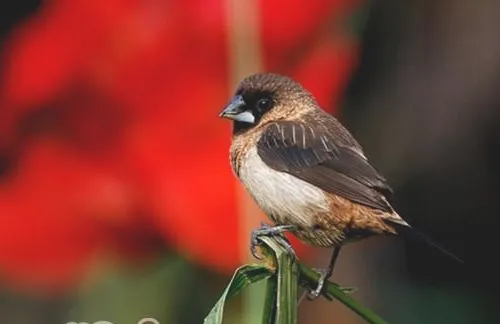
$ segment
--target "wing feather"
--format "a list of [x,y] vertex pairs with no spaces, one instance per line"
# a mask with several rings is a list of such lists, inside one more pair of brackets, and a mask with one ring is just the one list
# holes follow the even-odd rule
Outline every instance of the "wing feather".
[[[343,130],[338,128],[339,123],[324,121],[311,127],[311,123],[280,121],[268,125],[257,143],[258,153],[264,163],[275,170],[288,173],[312,184],[328,192],[333,193],[350,200],[380,210],[391,212],[392,208],[387,201],[386,196],[390,194],[391,190],[386,181],[370,164],[360,152],[359,145],[353,146],[344,146],[337,143],[335,133]],[[342,135],[344,140],[346,139],[345,129]]]

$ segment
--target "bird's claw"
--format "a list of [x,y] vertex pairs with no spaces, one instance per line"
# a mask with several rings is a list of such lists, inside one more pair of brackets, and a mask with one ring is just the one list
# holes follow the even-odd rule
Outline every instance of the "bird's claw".
[[251,235],[251,243],[250,250],[253,257],[259,260],[263,259],[262,258],[262,256],[257,253],[257,245],[258,247],[261,243],[259,240],[258,236],[259,236],[257,232],[254,230]]
[[320,273],[320,277],[318,280],[318,284],[315,290],[311,290],[308,292],[307,297],[309,300],[313,300],[319,297],[322,293],[323,288],[326,280],[331,276],[331,271],[328,269],[315,269],[316,271]]
[[296,255],[291,245],[288,241],[282,234],[287,231],[291,231],[295,229],[295,227],[291,225],[279,225],[273,227],[267,224],[262,223],[260,228],[253,230],[251,234],[251,243],[250,250],[252,254],[256,259],[261,260],[262,256],[257,253],[257,248],[261,243],[259,239],[260,236],[271,236],[275,237],[282,247],[284,247],[288,254],[291,255],[294,261],[296,260]]
[[298,259],[297,258],[296,254],[293,248],[287,239],[283,236],[278,236],[277,238],[281,245],[286,251],[288,255],[292,258],[292,262],[294,262]]

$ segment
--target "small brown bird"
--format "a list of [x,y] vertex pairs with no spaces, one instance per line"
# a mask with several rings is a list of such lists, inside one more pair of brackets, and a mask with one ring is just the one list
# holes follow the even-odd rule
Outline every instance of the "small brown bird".
[[[234,97],[219,116],[234,120],[230,160],[233,171],[257,203],[277,226],[265,227],[254,232],[252,246],[256,243],[255,237],[261,235],[275,235],[288,230],[308,244],[320,247],[335,247],[328,269],[322,272],[318,287],[311,294],[312,299],[320,295],[325,280],[330,276],[341,247],[346,242],[381,234],[394,235],[412,230],[409,224],[396,213],[387,200],[391,190],[386,181],[370,164],[361,147],[349,132],[331,115],[320,109],[314,97],[298,83],[287,77],[268,73],[251,75],[240,83]],[[442,250],[438,245],[422,236],[428,242]]]

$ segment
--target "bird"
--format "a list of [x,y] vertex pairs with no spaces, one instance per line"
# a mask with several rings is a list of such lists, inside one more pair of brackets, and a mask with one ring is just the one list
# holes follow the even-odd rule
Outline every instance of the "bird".
[[378,235],[410,234],[422,239],[457,260],[462,261],[428,237],[417,231],[396,212],[389,202],[392,190],[387,181],[370,163],[361,146],[344,126],[332,115],[321,109],[313,95],[300,84],[289,77],[273,73],[258,73],[247,76],[240,82],[233,97],[219,115],[233,121],[232,138],[230,149],[230,164],[233,172],[257,204],[267,215],[274,224],[265,226],[252,232],[252,251],[259,235],[275,235],[290,232],[306,244],[316,247],[334,248],[327,268],[321,271],[317,288],[310,291],[310,300],[321,295],[325,281],[331,276],[341,247],[347,243]]

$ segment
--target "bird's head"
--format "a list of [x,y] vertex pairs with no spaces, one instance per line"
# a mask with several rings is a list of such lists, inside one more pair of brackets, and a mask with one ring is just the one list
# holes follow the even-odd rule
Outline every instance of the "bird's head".
[[297,117],[311,109],[317,106],[311,94],[298,83],[287,77],[275,74],[267,73],[254,74],[241,81],[234,96],[229,103],[220,114],[220,116],[226,118],[234,120],[234,129],[235,133],[241,132],[270,122]]

